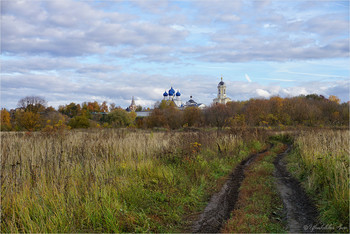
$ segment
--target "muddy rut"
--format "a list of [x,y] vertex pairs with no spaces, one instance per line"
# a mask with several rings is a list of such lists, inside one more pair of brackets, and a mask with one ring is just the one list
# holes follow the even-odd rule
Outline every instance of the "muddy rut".
[[276,182],[277,188],[283,201],[284,209],[288,226],[289,231],[294,233],[307,232],[313,232],[313,226],[316,225],[317,216],[318,216],[317,210],[310,200],[298,181],[293,177],[290,174],[287,170],[285,161],[283,159],[288,153],[291,149],[290,145],[287,150],[283,153],[278,155],[274,161]]
[[255,158],[261,154],[266,152],[266,150],[256,154],[252,155],[246,159],[241,162],[230,175],[227,181],[222,188],[218,193],[213,195],[209,202],[207,206],[200,216],[198,221],[194,223],[193,227],[192,232],[197,233],[215,233],[220,232],[223,222],[229,218],[230,214],[234,207],[238,199],[239,189],[241,184],[244,179],[244,170]]
[[[317,211],[296,179],[292,177],[286,169],[285,163],[283,159],[291,149],[291,145],[287,147],[289,148],[284,152],[276,156],[274,163],[275,167],[275,175],[277,188],[283,201],[285,218],[288,224],[288,232],[312,232],[312,226],[316,224]],[[219,192],[213,195],[206,207],[192,227],[192,232],[197,233],[215,233],[220,232],[222,225],[229,217],[238,199],[239,189],[245,177],[245,168],[253,162],[259,155],[265,153],[268,149],[257,154],[252,155],[240,163],[230,175],[228,179]]]

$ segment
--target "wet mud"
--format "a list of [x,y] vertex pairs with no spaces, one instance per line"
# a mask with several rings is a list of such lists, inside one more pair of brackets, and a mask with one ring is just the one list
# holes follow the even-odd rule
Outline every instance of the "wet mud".
[[[282,199],[284,207],[284,214],[288,227],[288,231],[292,233],[309,233],[315,231],[313,227],[318,225],[317,221],[318,213],[316,208],[311,201],[302,187],[299,181],[294,178],[287,170],[284,158],[291,150],[291,146],[288,146],[288,149],[284,152],[276,156],[274,161],[275,171],[274,175],[276,179],[276,185]],[[219,192],[213,195],[205,209],[200,215],[198,220],[193,224],[191,233],[219,233],[224,222],[225,221],[230,218],[230,215],[238,199],[239,189],[245,177],[245,168],[249,165],[261,154],[265,153],[267,150],[253,155],[252,155],[240,163],[230,175],[228,179]]]
[[252,155],[246,159],[241,162],[230,175],[228,179],[219,192],[213,195],[205,209],[200,215],[198,221],[195,222],[192,228],[192,232],[197,233],[219,233],[223,223],[229,218],[232,211],[233,210],[238,199],[239,189],[244,178],[244,171],[247,166],[252,162],[261,154],[266,152],[266,150],[256,154]]
[[314,231],[312,227],[317,226],[317,218],[318,214],[317,210],[298,181],[287,171],[286,167],[286,163],[283,159],[288,153],[291,149],[290,145],[287,150],[283,153],[279,154],[274,161],[276,182],[277,188],[283,201],[285,215],[288,226],[288,231],[294,233],[299,233],[304,232],[309,233]]

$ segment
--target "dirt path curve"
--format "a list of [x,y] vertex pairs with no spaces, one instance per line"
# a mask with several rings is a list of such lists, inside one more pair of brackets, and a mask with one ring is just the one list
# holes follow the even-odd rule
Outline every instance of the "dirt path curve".
[[291,149],[290,145],[285,152],[278,155],[277,156],[274,162],[275,168],[275,173],[277,188],[278,189],[284,204],[284,210],[286,215],[289,231],[293,233],[308,232],[308,233],[313,231],[312,228],[316,223],[317,213],[317,209],[313,205],[305,192],[298,181],[287,171],[285,163],[283,159],[288,153]]
[[241,184],[244,179],[244,169],[259,155],[269,150],[269,149],[256,154],[252,155],[248,158],[244,160],[238,165],[230,176],[226,183],[222,187],[221,191],[213,195],[207,206],[201,215],[200,214],[199,220],[194,223],[192,230],[192,232],[197,233],[215,233],[220,232],[223,222],[229,218],[232,210],[233,210],[238,198],[239,189]]

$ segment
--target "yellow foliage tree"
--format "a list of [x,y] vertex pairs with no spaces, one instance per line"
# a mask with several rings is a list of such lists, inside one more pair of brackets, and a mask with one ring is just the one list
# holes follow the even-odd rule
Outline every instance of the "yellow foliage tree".
[[128,113],[131,123],[133,123],[135,120],[137,116],[137,114],[133,111]]
[[26,111],[24,112],[20,112],[16,113],[16,120],[19,126],[29,131],[31,131],[35,130],[40,127],[40,115],[37,113],[35,113],[30,111]]
[[340,104],[340,100],[337,96],[333,95],[330,95],[329,98],[329,100],[338,104]]
[[0,113],[1,115],[1,123],[0,121],[1,130],[10,130],[11,128],[10,116],[9,112],[5,109],[2,109]]

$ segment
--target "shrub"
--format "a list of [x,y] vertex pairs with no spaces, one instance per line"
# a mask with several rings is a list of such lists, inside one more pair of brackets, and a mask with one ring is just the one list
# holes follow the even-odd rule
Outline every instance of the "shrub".
[[90,127],[90,123],[88,118],[85,116],[77,116],[73,118],[69,121],[68,125],[72,128],[88,128]]
[[128,126],[134,121],[136,116],[133,115],[135,115],[134,112],[130,113],[122,109],[116,109],[108,114],[106,118],[106,121],[113,127],[124,127]]

